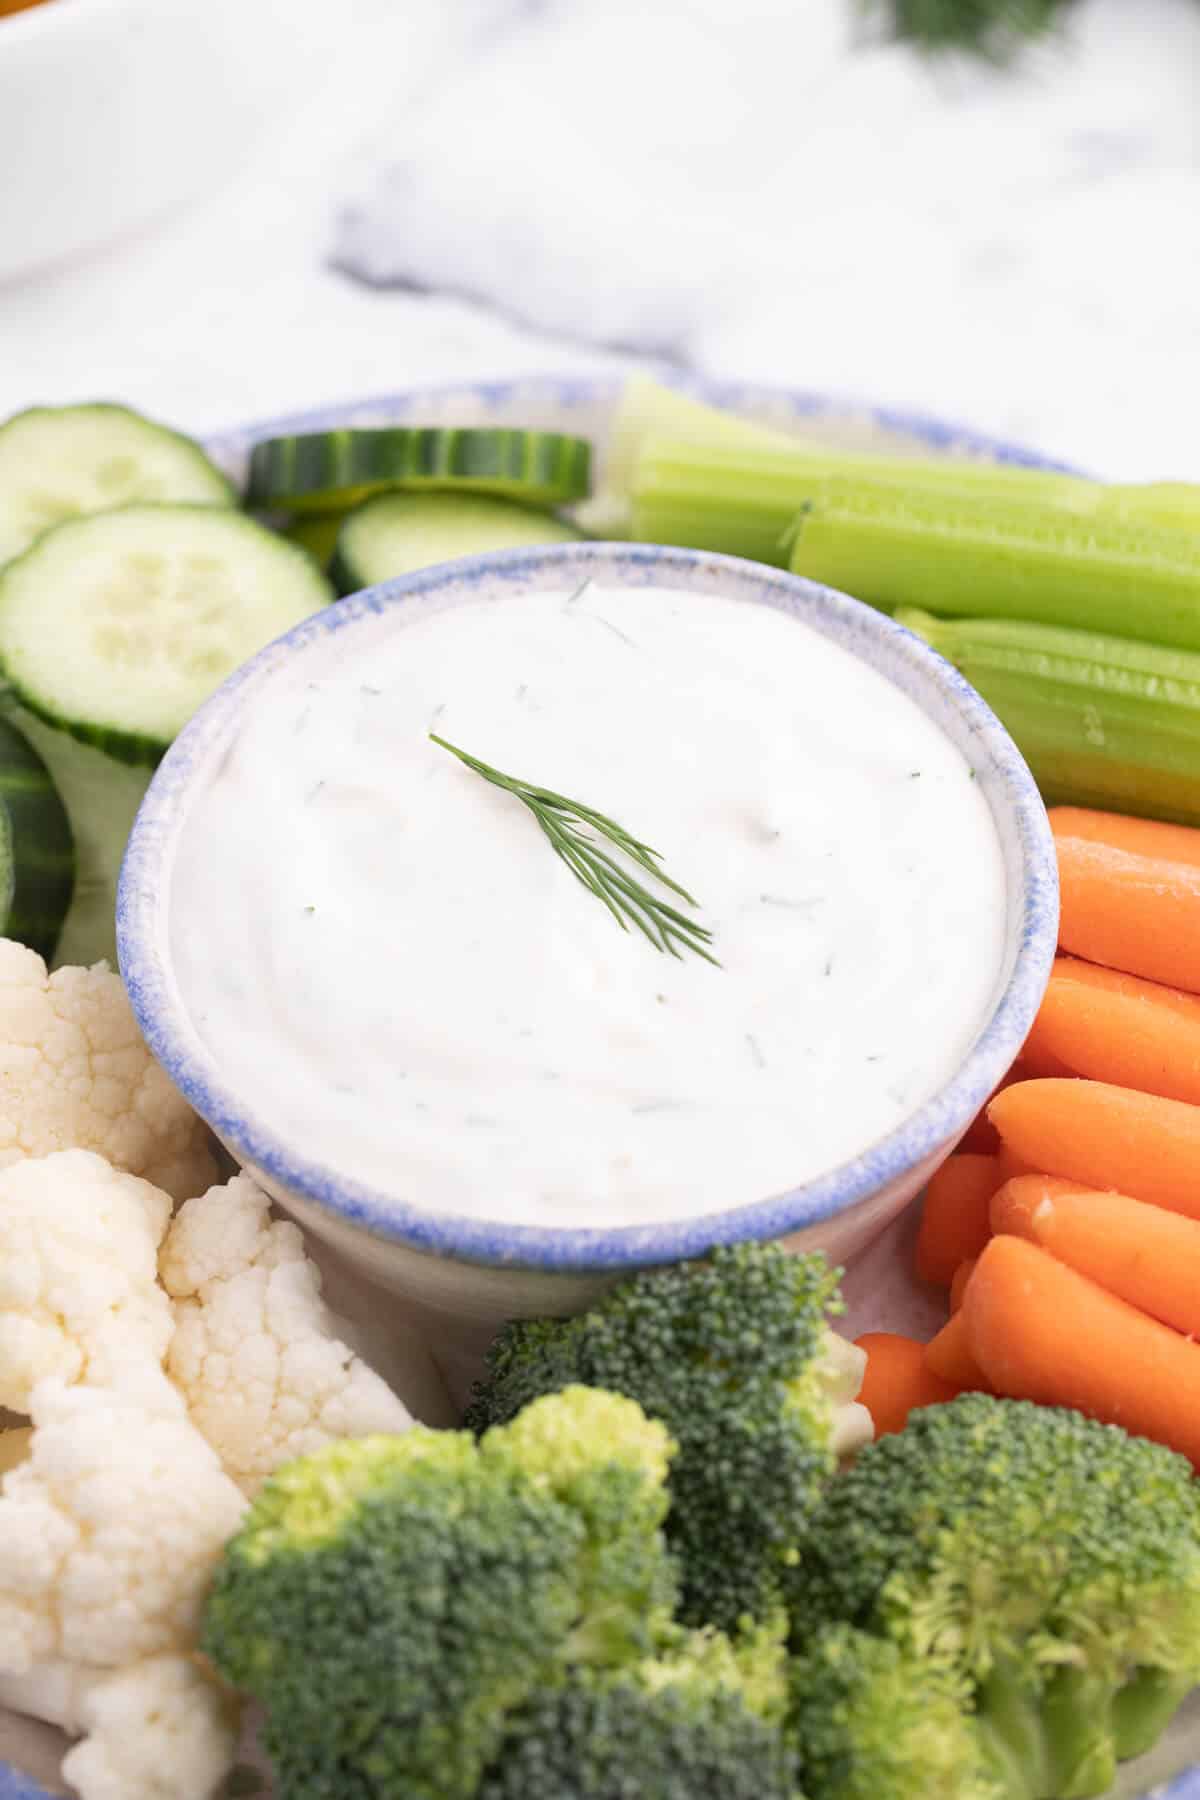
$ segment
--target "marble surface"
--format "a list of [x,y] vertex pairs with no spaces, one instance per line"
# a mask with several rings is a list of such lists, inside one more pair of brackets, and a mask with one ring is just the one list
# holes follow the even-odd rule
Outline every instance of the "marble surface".
[[38,400],[121,397],[195,430],[418,382],[541,369],[617,367],[646,356],[720,375],[773,380],[940,412],[1118,478],[1200,477],[1200,442],[1189,413],[1200,386],[1200,7],[1195,0],[1079,0],[1068,33],[1006,73],[954,61],[931,65],[904,47],[864,40],[846,0],[394,0],[292,0],[315,52],[265,113],[257,145],[232,175],[218,158],[204,199],[104,254],[0,289],[0,414]]

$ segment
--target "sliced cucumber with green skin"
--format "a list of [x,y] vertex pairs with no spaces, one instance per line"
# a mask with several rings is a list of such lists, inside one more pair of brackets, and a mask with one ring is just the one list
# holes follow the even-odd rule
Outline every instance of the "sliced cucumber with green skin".
[[14,725],[0,718],[0,936],[19,940],[49,961],[53,957],[71,900],[75,873],[74,845],[67,812],[43,759]]
[[47,533],[0,573],[0,663],[17,699],[26,709],[121,761],[153,764],[204,700],[247,658],[334,598],[330,585],[306,552],[239,513],[196,506],[135,506],[69,522]]
[[348,516],[340,531],[331,568],[332,579],[344,594],[441,562],[498,549],[576,541],[581,533],[553,516],[484,495],[386,493],[367,502]]
[[115,908],[117,879],[133,821],[155,770],[147,765],[136,766],[115,759],[18,707],[9,695],[5,703],[6,714],[35,748],[52,776],[68,818],[75,847],[75,889],[59,935],[54,961],[59,965],[89,965],[103,958],[116,967]]
[[303,548],[324,570],[328,570],[335,551],[339,534],[346,515],[341,512],[311,514],[295,518],[278,527],[285,538]]
[[265,440],[252,450],[246,503],[259,508],[301,512],[347,509],[388,488],[438,488],[490,493],[535,506],[554,507],[582,498],[589,489],[591,450],[587,440],[566,435],[517,430],[399,427],[372,429],[352,429]]
[[22,553],[44,531],[73,518],[138,502],[184,502],[228,507],[236,502],[231,484],[193,441],[122,406],[99,403],[57,408],[33,408],[14,415],[0,427],[0,565]]

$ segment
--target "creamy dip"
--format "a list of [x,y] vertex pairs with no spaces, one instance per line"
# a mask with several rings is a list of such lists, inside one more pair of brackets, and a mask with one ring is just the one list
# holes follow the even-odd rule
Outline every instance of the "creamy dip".
[[[181,995],[229,1090],[295,1153],[427,1210],[554,1226],[611,1226],[697,1214],[767,1198],[846,1160],[899,1124],[954,1072],[983,1022],[1001,971],[1005,887],[1000,848],[987,803],[963,756],[901,691],[842,648],[781,611],[693,592],[589,586],[579,594],[538,592],[436,610],[399,607],[318,639],[259,690],[183,831],[170,894],[171,949]],[[618,924],[555,855],[528,809],[428,740],[431,728],[496,768],[592,805],[659,850],[666,871],[692,892],[721,966],[667,956]]]

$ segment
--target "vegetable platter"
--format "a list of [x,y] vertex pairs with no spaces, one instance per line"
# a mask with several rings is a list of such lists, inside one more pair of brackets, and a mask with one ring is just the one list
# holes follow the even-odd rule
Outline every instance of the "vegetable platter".
[[[8,831],[8,930],[60,962],[89,961],[106,952],[115,861],[155,761],[211,685],[249,653],[332,596],[447,557],[521,543],[569,540],[581,531],[720,549],[789,564],[891,609],[976,680],[1022,747],[1050,800],[1200,824],[1200,760],[1189,750],[1187,711],[1200,701],[1189,659],[1200,651],[1188,604],[1200,543],[1191,494],[1166,485],[1150,490],[1100,489],[1036,455],[936,422],[779,390],[700,384],[674,397],[652,387],[631,401],[618,380],[533,378],[388,396],[238,430],[211,441],[207,459],[167,433],[127,437],[127,417],[79,409],[74,498],[47,537],[36,538],[46,520],[20,516],[38,482],[21,483],[21,465],[36,464],[45,416],[26,415],[24,444],[0,433],[0,553],[18,558],[0,583],[0,648],[10,683],[12,730],[25,732],[33,750],[0,744]],[[168,1405],[154,1428],[164,1434],[162,1455],[178,1465],[179,1509],[194,1530],[183,1489],[211,1496],[205,1529],[229,1536],[223,1507],[235,1518],[275,1467],[311,1449],[321,1456],[352,1455],[360,1446],[328,1443],[373,1432],[401,1432],[409,1414],[446,1425],[444,1396],[417,1373],[421,1357],[410,1346],[406,1370],[385,1380],[369,1324],[381,1308],[377,1297],[304,1245],[294,1227],[271,1222],[263,1197],[240,1178],[193,1200],[218,1173],[205,1143],[166,1095],[147,1102],[155,1075],[142,1048],[129,1041],[116,977],[65,968],[48,983],[36,959],[11,946],[4,990],[19,989],[29,1018],[55,1018],[68,1056],[118,1050],[128,1094],[75,1115],[66,1152],[81,1230],[88,1218],[128,1219],[127,1280],[152,1341],[170,1313],[160,1280],[179,1310],[167,1371],[187,1396],[192,1420],[220,1461]],[[707,1281],[720,1306],[754,1308],[769,1341],[773,1321],[799,1309],[811,1321],[804,1354],[822,1361],[821,1387],[808,1397],[832,1453],[862,1445],[861,1370],[844,1341],[896,1333],[923,1343],[941,1333],[948,1315],[945,1283],[978,1250],[979,1279],[962,1275],[966,1298],[955,1318],[982,1318],[981,1295],[1009,1247],[1052,1263],[1065,1280],[1076,1183],[1119,1187],[1103,1170],[1057,1172],[1029,1144],[1031,1106],[1015,1085],[996,1098],[991,1125],[972,1127],[977,1160],[994,1158],[1003,1181],[986,1225],[964,1251],[959,1233],[964,1209],[943,1203],[948,1220],[935,1243],[936,1199],[925,1223],[907,1214],[847,1270],[836,1339],[819,1320],[828,1294],[805,1258],[786,1273],[773,1251],[732,1253],[688,1290],[632,1288],[599,1307],[585,1339],[556,1326],[542,1339],[513,1328],[468,1421],[483,1433],[479,1448],[430,1453],[428,1479],[435,1499],[450,1492],[438,1482],[480,1483],[478,1506],[500,1509],[518,1543],[524,1528],[505,1512],[524,1481],[567,1480],[542,1466],[554,1438],[582,1445],[569,1506],[588,1520],[587,1481],[601,1477],[587,1460],[596,1442],[630,1481],[635,1470],[654,1514],[666,1440],[654,1417],[670,1416],[670,1401],[644,1415],[599,1376],[652,1349],[665,1310],[680,1343],[696,1327],[691,1309]],[[306,1356],[325,1360],[341,1426],[241,1431],[211,1371],[225,1287],[254,1289],[254,1268],[289,1271]],[[1147,1158],[1167,1106],[1200,1098],[1176,1087],[1162,1104],[1141,1091],[1162,1092],[1162,1078],[1137,1069],[1137,1044],[1116,1075],[1072,1064],[1072,1035],[1125,1042],[1120,1008],[1154,999],[1137,982],[1194,981],[1166,966],[1131,970],[1129,945],[1156,935],[1154,918],[1122,914],[1115,951],[1063,940],[1088,968],[1116,957],[1116,973],[1073,974],[1069,957],[1052,981],[1053,1006],[1035,1029],[1041,1061],[1026,1089],[1053,1085],[1054,1077],[1095,1076],[1137,1088],[1135,1111],[1149,1132]],[[752,1554],[755,1524],[743,1518],[719,1560],[710,1547],[703,1404],[692,1421],[671,1418],[683,1467],[700,1486],[673,1510],[672,1542],[684,1570],[680,1619],[731,1626],[743,1598],[740,1561]],[[222,1571],[204,1645],[226,1672],[243,1668],[247,1688],[283,1649],[256,1639],[254,1605],[259,1566],[272,1564],[281,1520],[315,1504],[300,1476],[279,1488],[278,1514],[254,1508]],[[674,1640],[638,1690],[622,1690],[621,1707],[646,1705],[648,1757],[665,1757],[654,1709],[667,1689],[676,1745],[691,1744],[688,1699],[727,1680],[759,1698],[774,1679],[770,1631],[733,1649],[716,1639]],[[134,576],[152,564],[169,587],[173,557],[191,558],[189,578],[211,582],[208,637],[147,680],[114,681],[136,652],[137,634],[121,636]],[[1192,1696],[1147,1753],[1124,1761],[1109,1791],[1120,1800],[1200,1800],[1200,1703]],[[52,1728],[0,1710],[0,1800],[41,1800],[68,1791],[57,1773],[64,1742]],[[96,1744],[127,1743],[133,1721],[147,1716],[145,1696],[115,1687],[73,1697],[64,1671],[58,1711],[86,1724]],[[813,1725],[812,1782],[827,1778],[852,1711],[841,1640],[834,1634],[812,1692],[839,1696]],[[64,1129],[43,1119],[28,1126],[19,1151],[32,1159],[0,1172],[12,1214],[34,1229],[51,1163],[37,1160],[64,1140]],[[1100,1426],[1055,1443],[1062,1415],[1020,1405],[1012,1420],[1047,1477],[1078,1437],[1082,1469],[1103,1443]],[[1103,1464],[1114,1485],[1158,1492],[1165,1517],[1179,1491],[1181,1460],[1127,1439],[1128,1465]],[[123,513],[86,491],[98,459],[87,447],[89,432],[115,434],[112,458],[100,457],[118,487],[132,464],[154,464],[150,490],[118,496],[133,503]],[[61,1323],[0,1372],[0,1400],[19,1413],[21,1356],[67,1371],[68,1382],[84,1354],[66,1342]],[[183,1659],[157,1701],[156,1729],[169,1756],[185,1760],[193,1749],[177,1696],[199,1678]],[[74,617],[94,603],[87,570],[102,563],[113,595],[113,633],[77,656]],[[1145,1067],[1155,1063],[1156,1045],[1186,1052],[1200,1002],[1160,1003],[1148,1031]],[[248,1726],[233,1776],[220,1789],[222,1797],[270,1793],[267,1765]],[[616,1655],[614,1633],[638,1634],[645,1621],[623,1617],[617,1600],[596,1615],[598,1638],[571,1653],[603,1663]],[[136,1798],[121,1775],[120,1759],[101,1771],[94,1756],[89,1791],[104,1800],[138,1800],[179,1787],[154,1788],[141,1768]],[[1001,1415],[986,1393],[929,1408],[921,1420],[965,1419],[985,1434]],[[532,1760],[479,1790],[496,1797],[526,1792],[520,1770],[558,1753],[557,1739],[541,1726],[525,1740]],[[604,1686],[577,1691],[576,1710],[553,1715],[556,1734],[595,1731]],[[722,1741],[727,1770],[764,1753],[756,1719]],[[1134,592],[1152,591],[1150,643],[1121,632]],[[332,1478],[390,1481],[391,1450],[372,1451],[376,1468],[327,1463]],[[64,595],[62,636],[50,650],[38,609],[51,590]],[[46,849],[42,862],[20,857],[23,809],[34,809]],[[1112,909],[1072,893],[1070,919],[1084,918],[1084,937]],[[690,402],[730,415],[699,443],[692,429]],[[1024,1791],[965,1782],[937,1789],[956,1800]],[[1167,1211],[1155,1222],[1157,1253],[1168,1257],[1181,1230]],[[267,524],[260,525],[227,507],[233,488],[249,494]],[[70,1427],[69,1385],[54,1401],[62,1416],[36,1422],[46,1434]],[[625,1583],[649,1540],[626,1544],[614,1566]],[[140,1528],[163,1531],[163,1496],[149,1496]],[[1113,1230],[1132,1231],[1140,1198],[1121,1199]],[[99,1365],[122,1354],[119,1342],[91,1341],[86,1355]],[[637,1577],[651,1614],[660,1577],[648,1563]],[[942,1454],[955,1428],[926,1430],[931,1457]],[[115,1443],[121,1420],[102,1413],[92,1422]],[[1052,603],[1030,622],[1027,596],[1036,588]],[[365,1795],[367,1787],[313,1786],[304,1793]],[[279,1605],[290,1606],[292,1574],[280,1564]],[[737,419],[769,428],[765,439],[740,437]],[[955,599],[965,579],[975,606],[965,620]],[[137,1110],[154,1121],[139,1137],[126,1121]],[[858,1457],[869,1503],[873,1451]],[[598,455],[590,477],[576,440],[590,443]],[[896,1786],[898,1800],[934,1793],[920,1785]],[[557,1499],[540,1529],[549,1530],[568,1504]],[[325,1314],[314,1263],[325,1260]],[[674,1779],[672,1759],[658,1764],[664,1786]],[[962,486],[945,484],[943,469],[961,470]],[[1087,754],[1071,755],[1082,721]],[[589,1397],[571,1383],[615,1391]],[[514,1664],[526,1653],[518,1632],[513,1641]],[[412,1445],[412,1433],[375,1442]],[[137,1404],[152,1413],[159,1402],[140,1395]],[[1139,1741],[1126,1719],[1120,1741]],[[171,1198],[186,1202],[169,1224]],[[70,896],[71,842],[74,840],[74,898]],[[234,602],[255,595],[247,616]],[[720,1354],[745,1354],[735,1339]],[[838,1720],[832,1741],[824,1736],[828,1719]]]

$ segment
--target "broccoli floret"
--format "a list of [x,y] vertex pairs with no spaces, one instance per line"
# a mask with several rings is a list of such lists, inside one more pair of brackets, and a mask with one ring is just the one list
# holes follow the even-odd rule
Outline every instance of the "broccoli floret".
[[779,1728],[756,1715],[737,1692],[701,1681],[695,1686],[679,1673],[656,1687],[630,1675],[607,1682],[577,1679],[538,1695],[511,1717],[509,1733],[478,1791],[478,1800],[644,1800],[800,1800],[795,1753]]
[[481,1774],[498,1749],[508,1711],[575,1670],[616,1668],[652,1654],[670,1630],[675,1572],[661,1532],[670,1442],[664,1429],[621,1396],[573,1389],[539,1402],[512,1425],[476,1441],[468,1434],[415,1428],[402,1437],[339,1442],[280,1471],[265,1487],[226,1553],[208,1607],[203,1646],[229,1680],[259,1699],[268,1711],[265,1738],[284,1800],[472,1800]]
[[655,1689],[683,1681],[693,1695],[720,1690],[735,1692],[752,1712],[772,1724],[784,1725],[789,1709],[789,1620],[782,1608],[762,1622],[746,1622],[734,1638],[710,1627],[689,1630],[679,1627],[665,1635],[657,1655],[637,1666],[638,1679],[648,1688]]
[[869,1446],[830,1490],[808,1525],[800,1563],[788,1574],[795,1646],[800,1653],[824,1622],[842,1621],[894,1642],[963,1692],[990,1773],[1008,1800],[1068,1800],[1103,1792],[1113,1781],[1117,1761],[1149,1747],[1200,1674],[1200,1493],[1187,1460],[1155,1444],[1064,1410],[973,1395],[913,1414],[905,1430]]
[[480,1789],[478,1800],[719,1800],[799,1800],[795,1753],[784,1734],[788,1708],[788,1620],[782,1610],[763,1624],[749,1627],[734,1641],[710,1628],[689,1631],[677,1625],[665,1633],[659,1654],[613,1674],[572,1676],[557,1691],[543,1693],[512,1715],[508,1734]]
[[874,1637],[842,1624],[823,1628],[792,1663],[789,1727],[800,1754],[800,1777],[809,1800],[1001,1800],[1002,1791],[990,1774],[961,1690],[929,1661],[915,1656],[887,1638]]
[[778,1602],[782,1569],[795,1554],[799,1531],[835,1466],[836,1452],[870,1433],[861,1408],[848,1406],[862,1379],[862,1356],[830,1331],[825,1315],[839,1309],[836,1278],[820,1255],[791,1256],[775,1245],[748,1244],[716,1250],[701,1261],[636,1275],[613,1289],[591,1311],[570,1320],[515,1321],[504,1328],[490,1352],[488,1376],[476,1391],[465,1423],[476,1431],[511,1418],[534,1397],[580,1382],[632,1396],[650,1417],[663,1421],[680,1447],[672,1469],[668,1537],[681,1562],[683,1620],[733,1630],[743,1616],[764,1619]]

